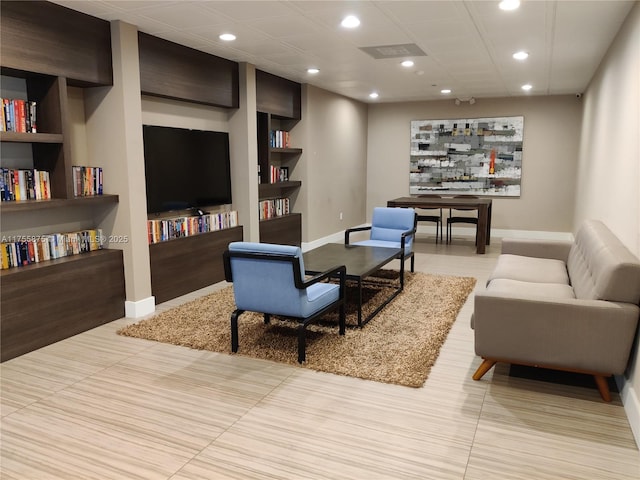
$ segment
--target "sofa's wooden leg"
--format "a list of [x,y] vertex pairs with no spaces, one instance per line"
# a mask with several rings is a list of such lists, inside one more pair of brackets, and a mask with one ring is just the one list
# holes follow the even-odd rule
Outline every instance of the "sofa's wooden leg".
[[482,363],[473,375],[473,380],[480,380],[497,362],[494,360],[488,359],[484,359]]
[[610,392],[608,384],[606,377],[599,375],[593,375],[599,392],[602,398],[606,402],[610,402],[611,400]]

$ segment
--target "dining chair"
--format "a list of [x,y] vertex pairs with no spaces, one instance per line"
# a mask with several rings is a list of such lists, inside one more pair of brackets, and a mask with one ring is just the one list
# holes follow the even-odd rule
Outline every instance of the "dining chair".
[[[436,243],[438,243],[438,237],[441,244],[442,242],[442,225],[443,221],[442,212],[442,208],[420,208],[417,214],[417,222],[430,222],[436,224]],[[442,198],[442,195],[432,194],[423,194],[418,196],[418,198]],[[434,210],[438,211],[438,215],[424,214],[419,213],[423,211],[429,212]]]
[[[475,216],[464,215],[457,213],[455,216],[453,212],[461,212],[478,211],[474,208],[457,207],[457,208],[449,208],[449,216],[447,219],[447,236],[446,234],[447,244],[451,243],[452,239],[452,224],[456,223],[471,224],[476,225],[475,243],[477,246],[478,234],[478,217],[476,212]],[[461,198],[478,199],[478,196],[468,195],[457,195],[452,198]]]

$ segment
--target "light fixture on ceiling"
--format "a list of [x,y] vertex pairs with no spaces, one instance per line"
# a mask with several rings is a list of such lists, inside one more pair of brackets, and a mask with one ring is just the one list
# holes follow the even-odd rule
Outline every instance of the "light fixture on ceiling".
[[411,60],[406,60],[402,62],[401,61],[401,65],[406,68],[408,68],[414,66],[414,62]]
[[530,84],[526,84],[521,86],[521,89],[525,91],[530,91],[532,89],[532,85]]
[[462,105],[460,104],[463,102],[468,102],[470,106],[476,103],[476,99],[473,97],[469,97],[468,99],[464,99],[456,98],[454,102],[456,106]]
[[232,41],[236,39],[236,36],[230,33],[224,33],[220,35],[219,38],[224,41]]
[[528,58],[529,54],[528,52],[524,51],[518,51],[512,55],[513,58],[517,60],[524,60]]
[[311,67],[313,68],[308,68],[307,71],[310,74],[315,74],[319,73],[319,69],[317,68],[315,68]]
[[506,11],[510,11],[519,8],[520,4],[520,0],[502,0],[499,4],[499,8]]
[[355,28],[359,26],[360,25],[360,21],[357,17],[353,15],[349,15],[342,20],[341,25],[346,28]]
[[440,93],[445,94],[449,94],[453,91],[450,89],[442,89],[440,92]]
[[372,99],[376,99],[380,96],[379,95],[377,92],[373,92],[369,94],[369,97]]

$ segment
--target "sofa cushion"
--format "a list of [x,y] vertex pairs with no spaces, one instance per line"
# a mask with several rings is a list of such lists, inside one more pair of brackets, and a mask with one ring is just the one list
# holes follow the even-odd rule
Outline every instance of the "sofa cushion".
[[585,222],[576,235],[574,244],[570,251],[567,266],[573,287],[577,298],[631,303],[638,304],[640,300],[640,262],[602,222],[594,220]]
[[516,280],[524,282],[529,282],[553,284],[570,284],[566,266],[563,261],[554,259],[545,259],[515,255],[507,254],[503,254],[499,256],[496,266],[489,279],[490,282],[496,279],[505,279]]
[[573,289],[570,285],[564,284],[529,282],[507,279],[496,279],[491,281],[487,287],[487,291],[494,293],[504,293],[521,296],[526,298],[535,297],[544,297],[570,299],[576,298]]

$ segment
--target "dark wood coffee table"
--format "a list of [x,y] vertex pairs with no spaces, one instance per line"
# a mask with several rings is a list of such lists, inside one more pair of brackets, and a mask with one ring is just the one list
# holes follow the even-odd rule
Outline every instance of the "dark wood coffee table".
[[[404,289],[404,257],[402,249],[338,244],[329,243],[309,251],[303,254],[305,269],[306,274],[315,274],[325,271],[329,268],[340,265],[346,265],[346,278],[357,281],[358,289],[357,309],[358,315],[358,326],[362,327]],[[364,319],[362,317],[362,290],[363,280],[379,270],[394,259],[401,259],[400,275],[398,287],[386,300]]]

